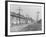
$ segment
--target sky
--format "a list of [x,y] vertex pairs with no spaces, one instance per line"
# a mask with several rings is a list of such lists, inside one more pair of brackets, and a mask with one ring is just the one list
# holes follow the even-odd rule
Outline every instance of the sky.
[[39,18],[40,20],[42,16],[41,15],[42,11],[41,13],[41,7],[40,6],[32,5],[20,5],[14,4],[10,4],[10,10],[11,12],[15,12],[18,13],[18,10],[19,8],[22,9],[20,13],[25,16],[28,15],[28,16],[33,18],[35,21],[37,17],[37,12],[39,12]]

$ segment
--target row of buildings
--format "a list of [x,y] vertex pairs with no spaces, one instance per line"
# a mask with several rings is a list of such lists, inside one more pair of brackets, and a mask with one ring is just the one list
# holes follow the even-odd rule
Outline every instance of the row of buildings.
[[30,24],[35,21],[33,19],[29,17],[25,17],[25,16],[20,14],[20,13],[11,12],[10,15],[13,19],[11,19],[15,21],[12,21],[12,23],[17,24]]
[[34,22],[37,22],[39,18],[39,12],[35,13],[37,14],[36,21],[35,21],[30,17],[25,17],[25,16],[20,14],[22,10],[19,6],[19,9],[17,9],[18,11],[18,13],[14,12],[10,12],[10,16],[14,19],[11,20],[15,20],[11,22],[17,24],[30,24]]

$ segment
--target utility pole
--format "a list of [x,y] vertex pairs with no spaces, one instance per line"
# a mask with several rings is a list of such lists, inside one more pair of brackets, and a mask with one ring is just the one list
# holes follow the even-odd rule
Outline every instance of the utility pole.
[[[19,7],[18,11],[19,11],[18,15],[19,13],[19,17],[21,14],[20,13],[22,9]],[[20,23],[20,17],[19,18],[19,25]]]
[[39,20],[39,13],[41,12],[37,12],[36,22],[37,21]]

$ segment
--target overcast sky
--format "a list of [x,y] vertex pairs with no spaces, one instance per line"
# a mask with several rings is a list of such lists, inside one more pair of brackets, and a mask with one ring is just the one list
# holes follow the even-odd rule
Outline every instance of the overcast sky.
[[35,21],[36,20],[37,14],[37,12],[40,12],[39,16],[39,20],[42,16],[41,15],[41,7],[40,6],[32,5],[21,5],[11,4],[10,6],[11,12],[15,12],[18,13],[19,6],[22,10],[20,13],[25,16],[28,15],[30,16],[28,17],[32,17]]

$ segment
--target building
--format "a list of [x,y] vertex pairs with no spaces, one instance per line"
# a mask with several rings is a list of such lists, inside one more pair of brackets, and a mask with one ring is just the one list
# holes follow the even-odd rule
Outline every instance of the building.
[[17,15],[15,12],[11,12],[10,16],[14,17],[13,18],[13,19],[12,23],[14,20],[14,24],[18,25],[19,24],[28,24],[33,22],[33,19],[32,18],[24,17],[25,16],[18,13]]

